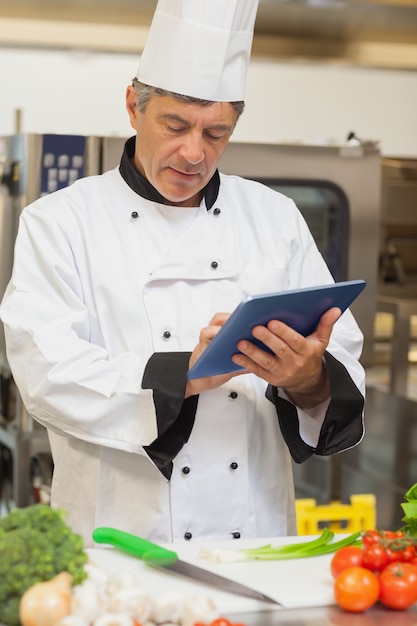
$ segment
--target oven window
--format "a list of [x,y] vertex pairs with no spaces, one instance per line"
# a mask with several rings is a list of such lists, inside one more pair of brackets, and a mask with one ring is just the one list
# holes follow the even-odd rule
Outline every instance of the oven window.
[[323,256],[335,280],[335,281],[347,280],[349,223],[349,210],[347,198],[342,189],[333,183],[326,181],[269,179],[257,179],[262,183],[279,192],[293,199],[307,223],[319,249]]

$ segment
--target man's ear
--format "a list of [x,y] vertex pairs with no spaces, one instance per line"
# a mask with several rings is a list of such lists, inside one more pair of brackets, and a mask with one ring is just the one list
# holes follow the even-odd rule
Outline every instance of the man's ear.
[[136,115],[137,111],[136,102],[136,92],[133,86],[129,85],[126,90],[126,109],[128,113],[131,125],[136,131],[137,127],[137,120]]

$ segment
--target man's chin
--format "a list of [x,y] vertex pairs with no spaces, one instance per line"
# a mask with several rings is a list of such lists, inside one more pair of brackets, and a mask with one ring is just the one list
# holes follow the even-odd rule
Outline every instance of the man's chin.
[[201,199],[202,195],[202,191],[186,191],[183,187],[180,191],[176,190],[175,192],[171,191],[163,190],[159,190],[159,193],[163,196],[165,200],[165,204],[169,204],[175,206],[182,206],[186,207],[199,206]]

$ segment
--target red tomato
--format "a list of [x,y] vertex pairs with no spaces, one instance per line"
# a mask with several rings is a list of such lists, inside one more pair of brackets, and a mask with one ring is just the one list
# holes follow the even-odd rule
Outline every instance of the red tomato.
[[363,551],[360,547],[354,546],[347,546],[340,549],[336,552],[332,558],[330,567],[333,578],[337,578],[338,575],[344,570],[350,567],[362,565],[362,559]]
[[221,617],[216,619],[210,623],[210,626],[232,626],[232,622],[225,618]]
[[393,609],[406,609],[417,601],[417,566],[404,562],[393,562],[386,567],[381,573],[379,577],[380,589],[380,601],[385,605]]
[[334,593],[335,599],[338,605],[345,610],[351,612],[362,612],[374,605],[378,599],[380,590],[377,576],[369,570],[362,567],[354,566],[341,572],[335,581],[334,586]]
[[397,533],[393,531],[385,530],[386,531],[381,531],[381,535],[386,539],[393,539],[397,537]]
[[362,536],[362,542],[365,547],[375,544],[379,543],[381,539],[381,535],[379,531],[375,530],[367,530]]
[[397,538],[403,538],[405,537],[405,533],[402,531],[397,531],[394,533],[394,537]]
[[415,559],[416,555],[415,548],[411,545],[407,545],[399,552],[397,561],[398,560],[404,562],[412,562],[414,558]]
[[374,544],[364,548],[363,552],[362,563],[363,567],[369,569],[374,572],[383,570],[387,566],[389,562],[388,556],[386,550],[380,544]]
[[393,549],[393,547],[387,546],[386,548],[385,546],[385,551],[388,561],[388,563],[391,563],[396,562],[402,560],[401,557],[401,550]]

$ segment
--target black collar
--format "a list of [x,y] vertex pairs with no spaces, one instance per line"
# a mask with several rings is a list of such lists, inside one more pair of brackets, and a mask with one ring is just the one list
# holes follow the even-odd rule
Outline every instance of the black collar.
[[[141,175],[135,167],[133,161],[135,150],[135,143],[136,137],[134,136],[126,141],[124,150],[119,167],[120,173],[124,180],[134,192],[148,200],[162,204],[166,204],[165,199],[148,180]],[[214,174],[204,189],[204,194],[207,210],[211,209],[217,198],[220,185],[220,177],[217,168]]]

